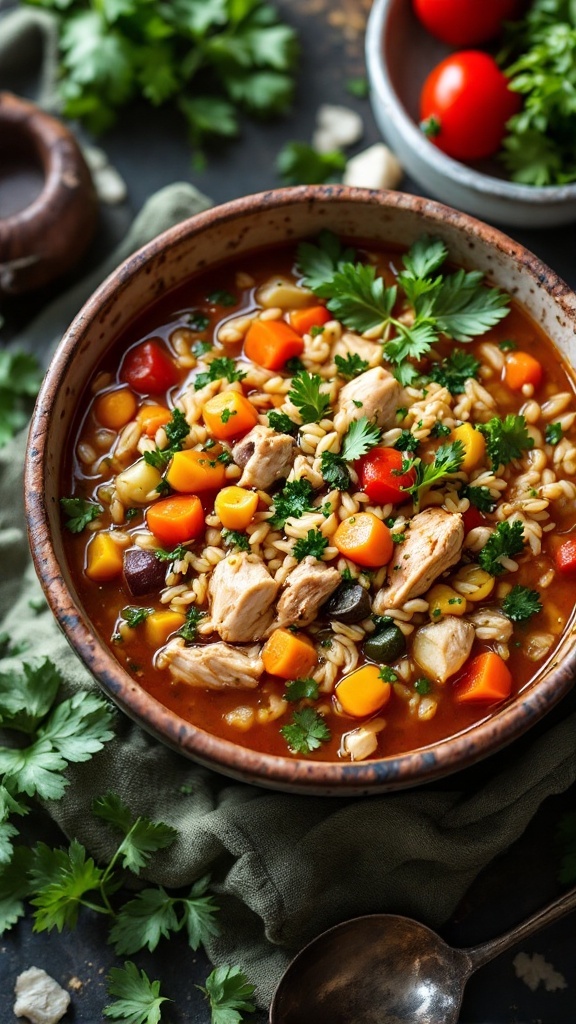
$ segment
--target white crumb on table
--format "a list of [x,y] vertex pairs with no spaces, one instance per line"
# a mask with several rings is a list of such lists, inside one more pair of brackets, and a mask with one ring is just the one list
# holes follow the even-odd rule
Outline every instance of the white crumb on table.
[[20,974],[16,979],[15,988],[16,999],[13,1009],[15,1016],[24,1017],[33,1024],[57,1024],[65,1014],[70,1004],[70,995],[50,976],[43,969],[33,966]]
[[394,153],[383,143],[376,143],[348,160],[343,177],[343,183],[350,186],[374,189],[395,189],[400,183],[404,174],[403,168]]
[[513,963],[516,975],[534,992],[542,982],[546,991],[550,992],[567,988],[567,983],[563,975],[559,972],[539,953],[531,954],[521,952],[514,958]]
[[327,104],[321,104],[318,109],[316,119],[316,126],[312,140],[313,147],[319,152],[324,153],[354,145],[362,136],[364,129],[362,117],[355,111],[346,107]]

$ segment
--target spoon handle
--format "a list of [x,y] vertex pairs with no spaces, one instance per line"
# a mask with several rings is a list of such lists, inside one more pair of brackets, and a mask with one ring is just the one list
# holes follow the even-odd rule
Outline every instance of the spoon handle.
[[484,944],[463,950],[471,961],[471,970],[473,971],[487,963],[523,939],[558,920],[576,907],[576,887],[564,894],[546,907],[537,912],[526,920],[506,933]]

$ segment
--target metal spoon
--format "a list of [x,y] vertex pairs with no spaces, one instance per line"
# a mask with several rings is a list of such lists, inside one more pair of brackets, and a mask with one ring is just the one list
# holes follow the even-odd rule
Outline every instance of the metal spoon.
[[509,932],[485,944],[466,949],[453,949],[429,928],[411,919],[394,915],[377,914],[364,916],[344,922],[323,933],[307,945],[289,965],[278,986],[270,1008],[269,1024],[457,1024],[465,983],[474,971],[534,932],[554,922],[576,907],[576,892],[574,888]]

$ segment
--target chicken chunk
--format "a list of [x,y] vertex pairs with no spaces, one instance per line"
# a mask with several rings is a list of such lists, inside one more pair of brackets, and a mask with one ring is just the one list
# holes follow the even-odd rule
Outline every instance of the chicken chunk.
[[388,584],[377,593],[374,602],[374,612],[382,615],[387,608],[399,608],[407,601],[425,593],[436,579],[459,560],[464,538],[464,528],[461,514],[451,513],[439,508],[429,508],[413,517],[404,542],[396,545],[388,571]]
[[174,640],[163,653],[163,665],[167,665],[173,680],[195,687],[204,687],[215,690],[240,689],[253,689],[257,687],[264,668],[258,644],[243,648],[234,647],[222,642],[218,642],[203,646],[184,646],[182,640]]
[[293,464],[295,453],[295,442],[289,435],[276,432],[268,426],[257,425],[240,441],[233,448],[232,455],[236,464],[244,470],[239,481],[239,486],[266,489],[277,480],[287,477]]
[[272,620],[273,614],[272,605],[276,597],[279,585],[271,576],[263,563],[257,556],[241,552],[229,554],[217,564],[210,577],[209,590],[213,626],[223,640],[230,642],[247,642],[261,638]]
[[341,582],[341,576],[337,569],[315,560],[312,556],[307,556],[289,575],[277,606],[278,626],[296,625],[304,626],[315,620],[319,608]]
[[414,636],[412,651],[414,658],[425,673],[433,679],[443,683],[463,666],[469,656],[475,637],[475,629],[471,623],[457,616],[448,615],[439,622],[426,625],[417,630]]
[[[346,331],[334,345],[331,352],[331,362],[336,355],[346,359],[347,354],[357,355],[368,363],[370,369],[382,363],[382,344],[365,338],[351,331]],[[337,372],[335,363],[334,365],[334,373]]]
[[342,388],[339,394],[337,411],[334,420],[336,429],[340,431],[347,429],[351,422],[365,416],[382,428],[388,428],[395,425],[395,412],[403,403],[403,389],[393,375],[379,365],[353,379]]

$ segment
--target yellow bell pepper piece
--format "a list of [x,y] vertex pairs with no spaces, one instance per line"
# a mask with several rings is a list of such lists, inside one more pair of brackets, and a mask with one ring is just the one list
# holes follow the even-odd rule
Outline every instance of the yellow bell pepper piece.
[[214,505],[215,511],[224,528],[233,530],[244,530],[253,519],[258,503],[258,495],[254,492],[236,485],[232,485],[222,489],[216,497]]
[[482,433],[474,428],[470,423],[464,423],[454,429],[452,433],[452,437],[454,441],[460,440],[463,444],[464,448],[464,458],[459,468],[465,472],[469,472],[482,462],[485,454],[486,444],[485,439]]
[[427,594],[427,599],[429,602],[429,616],[432,621],[438,621],[443,615],[454,615],[459,616],[464,614],[466,610],[466,599],[450,586],[441,583],[433,586]]

